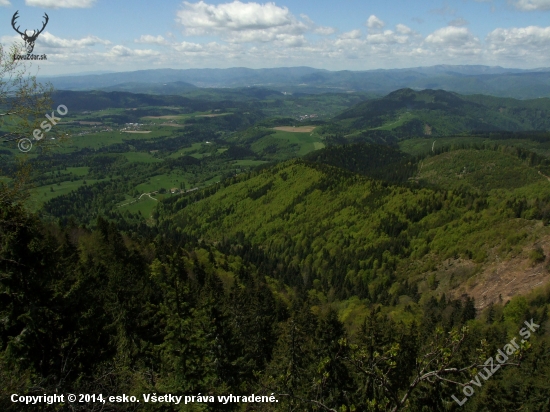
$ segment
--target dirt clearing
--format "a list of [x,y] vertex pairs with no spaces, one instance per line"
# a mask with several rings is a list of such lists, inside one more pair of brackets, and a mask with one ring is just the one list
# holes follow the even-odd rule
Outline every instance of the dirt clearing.
[[300,133],[309,133],[313,131],[316,127],[317,126],[301,126],[297,127],[289,126],[283,126],[279,127],[275,127],[272,129],[282,131]]
[[151,131],[122,131],[125,133],[133,133],[142,134],[151,133]]
[[162,116],[145,116],[142,118],[149,119],[170,119],[172,120],[181,118],[181,115],[166,115]]
[[196,115],[196,117],[205,117],[209,118],[223,116],[230,114],[232,113],[222,113],[220,114],[208,114],[200,115]]

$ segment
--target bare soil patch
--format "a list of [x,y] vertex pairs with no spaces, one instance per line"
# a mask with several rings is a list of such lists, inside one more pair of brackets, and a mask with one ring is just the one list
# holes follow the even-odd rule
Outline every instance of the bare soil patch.
[[223,113],[219,114],[212,114],[198,115],[195,117],[208,117],[208,118],[212,117],[216,117],[228,115],[230,113]]
[[102,123],[101,122],[85,121],[80,121],[78,122],[82,125],[102,125]]
[[180,115],[165,115],[163,116],[145,116],[142,118],[149,119],[178,119],[182,116]]
[[183,124],[169,123],[161,123],[157,125],[159,126],[163,126],[178,127],[185,127],[187,126]]
[[309,133],[313,131],[316,127],[317,126],[301,126],[297,127],[287,126],[282,126],[278,127],[274,127],[273,129],[282,131],[300,133]]
[[527,294],[536,288],[542,287],[550,282],[550,274],[547,268],[546,268],[550,261],[550,238],[546,238],[541,241],[536,243],[543,249],[547,259],[543,262],[533,265],[530,259],[524,256],[519,256],[503,262],[499,259],[485,267],[483,271],[466,282],[456,289],[452,291],[453,297],[456,298],[466,294],[474,298],[476,309],[481,310],[493,303],[505,303],[515,296]]

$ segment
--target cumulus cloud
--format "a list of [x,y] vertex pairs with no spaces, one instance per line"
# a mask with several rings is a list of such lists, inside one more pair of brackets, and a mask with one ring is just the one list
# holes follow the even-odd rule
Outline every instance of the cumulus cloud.
[[208,4],[201,0],[197,3],[184,2],[182,10],[178,11],[176,21],[184,26],[184,35],[219,35],[226,41],[232,43],[277,42],[293,47],[303,46],[306,42],[304,35],[307,32],[313,32],[324,35],[332,34],[336,30],[326,27],[317,27],[307,16],[301,15],[302,20],[298,19],[285,7],[280,7],[272,3],[259,4],[254,2],[244,3],[237,0],[232,2],[215,5]]
[[505,57],[510,58],[523,56],[538,61],[549,55],[550,49],[550,27],[544,27],[530,26],[525,28],[497,29],[488,34],[486,39],[488,46],[488,50],[496,57]]
[[403,24],[397,24],[396,27],[396,31],[401,34],[407,35],[412,34],[414,33],[412,29],[411,29],[407,26]]
[[95,4],[96,0],[25,0],[25,4],[29,6],[54,9],[63,8],[87,8],[91,7]]
[[0,0],[0,7],[7,7],[11,5],[10,1],[8,0]]
[[432,47],[432,51],[436,51],[439,53],[444,53],[449,57],[481,55],[483,54],[483,47],[479,39],[472,34],[466,27],[449,26],[436,30],[425,38],[425,43]]
[[108,45],[112,42],[100,38],[95,36],[88,36],[84,38],[76,40],[70,39],[63,39],[56,36],[48,32],[43,32],[37,40],[37,43],[43,46],[54,48],[78,48],[89,47],[97,45]]
[[316,25],[308,16],[304,14],[300,14],[300,17],[305,25],[308,27],[308,30],[311,30],[313,33],[325,36],[328,35],[334,34],[337,30],[336,29],[332,27],[320,26]]
[[463,27],[449,26],[437,30],[430,34],[426,38],[426,42],[428,43],[446,45],[462,45],[475,40],[474,36],[470,32],[467,28]]
[[191,34],[208,34],[218,31],[227,31],[262,30],[278,27],[290,27],[299,25],[297,20],[289,11],[287,7],[279,7],[272,3],[260,4],[252,2],[250,3],[243,3],[237,0],[230,3],[226,3],[218,5],[210,5],[201,0],[197,3],[184,2],[184,8],[177,13],[177,21],[185,26],[186,30],[191,32]]
[[515,0],[514,5],[520,10],[527,11],[546,10],[550,10],[550,0]]
[[358,29],[343,33],[337,37],[340,39],[359,39],[362,35],[362,34],[361,30]]
[[205,50],[205,45],[196,43],[187,42],[183,42],[175,45],[174,48],[175,50],[183,52],[190,52],[194,53],[201,52]]
[[335,33],[336,31],[336,29],[331,27],[321,26],[314,28],[313,31],[315,34],[326,35],[330,35]]
[[136,43],[149,44],[167,45],[168,43],[164,38],[163,36],[159,35],[155,36],[149,35],[141,35],[139,39],[134,40]]
[[131,49],[121,45],[117,45],[109,49],[111,50],[103,54],[107,57],[112,57],[121,58],[128,57],[148,57],[157,56],[161,54],[157,51],[151,50],[145,49],[147,50],[139,49]]
[[385,23],[376,16],[375,15],[371,15],[367,20],[366,25],[369,29],[381,29],[384,27]]
[[389,44],[400,43],[402,44],[407,42],[409,36],[395,34],[392,30],[386,30],[382,33],[369,34],[366,39],[368,43],[375,44]]

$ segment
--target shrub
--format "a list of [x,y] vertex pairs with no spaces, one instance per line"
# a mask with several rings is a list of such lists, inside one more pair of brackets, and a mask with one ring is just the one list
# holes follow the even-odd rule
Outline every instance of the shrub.
[[543,250],[539,245],[538,247],[531,251],[530,256],[529,254],[530,261],[533,266],[537,264],[545,261],[546,257]]

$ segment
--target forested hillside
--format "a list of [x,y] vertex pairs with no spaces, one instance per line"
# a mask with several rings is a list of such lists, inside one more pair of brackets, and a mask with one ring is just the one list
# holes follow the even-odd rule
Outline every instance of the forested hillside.
[[[194,90],[185,96],[136,95],[123,92],[60,92],[81,110],[65,117],[58,130],[72,134],[66,140],[38,147],[21,164],[13,143],[0,154],[0,394],[80,393],[135,396],[141,402],[40,405],[42,410],[171,411],[484,411],[548,410],[550,270],[550,140],[547,122],[548,102],[457,95],[441,91],[400,90],[382,99],[363,101],[368,97],[338,94],[292,97],[267,89]],[[485,362],[519,334],[527,321],[538,326],[512,351],[508,346],[509,363],[488,374]],[[202,397],[200,402],[175,404],[145,402],[144,394]],[[217,397],[231,395],[272,397],[276,402],[224,402]],[[0,408],[13,412],[22,409],[7,396],[0,396]],[[312,117],[320,107],[325,111],[322,119]]]
[[[277,236],[268,248],[255,248],[246,243],[246,235],[228,236],[216,243],[164,227],[145,243],[120,233],[115,226],[100,218],[94,231],[74,226],[45,225],[15,204],[3,204],[0,214],[2,248],[0,258],[2,302],[0,337],[2,348],[0,375],[3,392],[25,394],[62,393],[127,394],[141,400],[143,410],[165,410],[163,403],[144,403],[143,393],[207,396],[207,401],[188,405],[172,405],[173,410],[320,410],[452,410],[485,411],[518,409],[543,410],[548,401],[547,328],[541,326],[514,358],[522,365],[502,367],[461,409],[452,396],[462,401],[460,387],[447,381],[426,379],[418,370],[433,371],[454,367],[460,369],[494,355],[521,328],[524,320],[534,319],[537,325],[547,325],[548,291],[514,299],[508,306],[494,305],[478,319],[471,300],[419,296],[416,288],[405,280],[393,279],[401,302],[408,302],[404,318],[384,309],[393,302],[376,303],[377,295],[352,329],[344,327],[336,311],[340,306],[333,293],[323,294],[324,284],[311,283],[297,272],[281,277],[278,272],[286,259],[284,245]],[[327,180],[326,169],[297,162],[277,168],[274,178],[292,182],[302,172],[306,185],[317,184],[315,192],[338,193],[338,185],[355,184],[373,194],[380,193],[381,203],[395,189],[342,172]],[[274,394],[277,403],[221,403],[216,395]],[[235,193],[248,193],[253,202],[264,197],[253,184],[268,177],[260,175]],[[459,207],[461,195],[448,195],[440,210]],[[135,403],[99,404],[110,410],[135,410]],[[465,383],[473,377],[468,370],[446,376]],[[2,410],[21,410],[19,406],[2,397]],[[384,277],[389,267],[385,261],[375,272]],[[329,229],[315,238],[331,241]],[[327,273],[337,274],[339,261],[335,261],[335,270],[325,268]],[[333,251],[324,249],[320,254],[327,260]],[[89,405],[74,404],[77,410],[89,410]],[[41,405],[42,410],[57,410],[55,406]],[[270,268],[269,262],[281,262]]]

